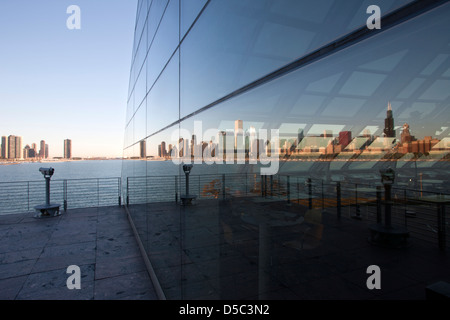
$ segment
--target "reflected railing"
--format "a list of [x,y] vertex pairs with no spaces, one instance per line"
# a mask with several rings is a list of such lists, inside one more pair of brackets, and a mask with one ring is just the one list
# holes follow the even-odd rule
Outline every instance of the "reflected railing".
[[[271,176],[264,176],[257,174],[205,174],[189,176],[189,191],[198,196],[192,205],[183,205],[179,195],[184,193],[186,179],[182,176],[167,176],[128,177],[124,186],[127,208],[143,248],[164,296],[168,299],[220,299],[229,297],[266,299],[271,297],[272,284],[276,288],[279,281],[288,287],[303,275],[300,271],[291,275],[289,267],[292,263],[303,267],[306,257],[319,253],[322,245],[331,250],[342,245],[364,249],[368,242],[369,226],[384,222],[386,211],[385,190],[381,182],[368,184],[361,181],[339,181],[311,178],[306,175],[279,174]],[[411,188],[397,181],[391,190],[390,213],[392,226],[399,225],[407,228],[412,241],[440,251],[450,248],[448,219],[445,208],[450,200],[450,193]],[[338,236],[346,232],[357,234],[348,241],[360,241],[360,243],[347,243]],[[333,225],[346,226],[343,230],[334,229]],[[368,232],[362,239],[358,235],[362,232]]]
[[[52,202],[59,203],[64,210],[71,208],[82,208],[121,205],[121,178],[115,177],[110,178],[65,179],[59,180],[52,180],[50,186],[50,198]],[[0,182],[0,215],[5,214],[35,211],[34,207],[45,202],[46,196],[45,181],[34,181]]]
[[[215,174],[191,175],[189,181],[189,190],[197,196],[197,200],[217,199],[222,200],[243,197],[257,197],[272,201],[281,200],[287,203],[298,204],[311,209],[319,209],[332,212],[337,218],[344,217],[366,220],[375,223],[382,223],[385,208],[384,189],[381,183],[367,183],[347,181],[330,181],[286,174],[268,175],[251,174]],[[392,223],[405,226],[413,237],[429,242],[439,244],[440,248],[450,247],[448,218],[446,219],[446,207],[450,201],[450,194],[442,191],[432,191],[411,188],[406,185],[393,185],[391,193]],[[154,176],[128,177],[126,181],[126,205],[133,205],[163,202],[173,202],[181,204],[180,196],[184,191],[186,181],[184,176]]]

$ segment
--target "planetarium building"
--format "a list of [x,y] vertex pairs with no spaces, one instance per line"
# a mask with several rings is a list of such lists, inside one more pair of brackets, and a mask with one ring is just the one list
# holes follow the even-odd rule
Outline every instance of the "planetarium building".
[[[421,206],[407,199],[449,194],[450,104],[450,8],[448,1],[335,0],[138,0],[125,126],[122,177],[122,194],[161,297],[180,299],[213,298],[301,298],[306,295],[297,284],[331,274],[319,267],[294,275],[293,263],[297,254],[303,258],[332,247],[326,243],[333,235],[325,225],[326,215],[349,219],[350,223],[384,224],[385,211],[393,214],[388,223],[406,225],[409,238],[415,238],[414,222],[404,223],[406,216],[419,215]],[[399,203],[385,208],[386,184],[390,184],[390,197]],[[404,239],[394,239],[387,244],[401,246]],[[363,235],[362,246],[372,245]],[[441,236],[439,246],[447,246]],[[374,236],[367,226],[367,237]]]

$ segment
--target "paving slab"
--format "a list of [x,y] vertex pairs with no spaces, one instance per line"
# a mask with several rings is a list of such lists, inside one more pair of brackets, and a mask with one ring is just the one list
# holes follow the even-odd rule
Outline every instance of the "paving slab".
[[[0,216],[0,300],[158,300],[156,294],[124,208],[118,207],[109,207],[70,209],[56,217],[33,218],[33,213],[12,214]],[[72,273],[67,273],[67,268],[72,264],[80,267],[80,289],[68,289],[67,282]]]

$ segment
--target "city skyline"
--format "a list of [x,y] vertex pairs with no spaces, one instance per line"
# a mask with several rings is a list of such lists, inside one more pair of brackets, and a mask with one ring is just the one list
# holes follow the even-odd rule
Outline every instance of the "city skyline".
[[44,140],[40,140],[38,145],[37,143],[24,144],[21,136],[10,135],[6,136],[1,136],[0,145],[0,160],[12,160],[43,159],[65,159],[80,158],[78,157],[74,157],[72,151],[72,139],[64,139],[63,144],[63,150],[64,150],[62,155],[54,156],[50,157],[50,148],[48,143]]
[[[339,159],[339,153],[352,153],[357,157],[364,152],[385,152],[391,155],[395,161],[397,156],[411,153],[415,154],[415,159],[427,154],[431,151],[437,151],[449,149],[448,140],[440,140],[431,136],[426,136],[421,140],[410,134],[410,127],[408,123],[404,123],[398,139],[394,123],[394,114],[390,101],[388,103],[382,136],[375,135],[368,130],[363,131],[360,135],[353,136],[352,131],[340,131],[335,135],[332,130],[326,130],[320,135],[305,135],[303,129],[299,127],[296,137],[284,138],[277,137],[279,146],[278,150],[272,150],[271,140],[258,139],[255,128],[251,126],[244,131],[244,121],[239,119],[234,121],[234,130],[217,130],[217,135],[206,141],[201,139],[197,142],[197,137],[194,133],[190,139],[179,138],[174,144],[161,141],[157,148],[157,155],[147,155],[147,145],[144,139],[139,142],[140,158],[181,159],[188,162],[193,159],[197,160],[216,159],[233,162],[241,158],[237,155],[242,153],[241,160],[259,159],[262,154],[269,155],[275,151],[279,157],[292,156],[292,159],[301,159],[297,156],[317,153],[325,156],[329,159]],[[226,138],[234,138],[232,147]],[[234,157],[226,157],[230,152],[234,152]],[[352,156],[352,160],[357,159]]]

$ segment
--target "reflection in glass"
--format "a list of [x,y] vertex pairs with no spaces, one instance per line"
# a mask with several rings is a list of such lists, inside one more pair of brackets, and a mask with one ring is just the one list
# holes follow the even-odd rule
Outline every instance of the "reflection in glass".
[[[361,219],[361,206],[366,210],[364,219],[371,217],[369,211],[376,207],[376,186],[380,184],[380,171],[390,167],[396,171],[395,187],[403,192],[396,194],[403,220],[409,208],[420,208],[405,201],[405,189],[416,199],[427,193],[450,193],[448,185],[450,77],[450,36],[442,30],[450,30],[450,4],[445,4],[379,33],[367,34],[363,40],[300,65],[295,64],[296,60],[364,25],[367,18],[366,8],[372,1],[258,1],[151,1],[147,25],[149,53],[145,62],[146,83],[143,95],[137,71],[132,67],[130,82],[133,86],[128,104],[125,137],[123,175],[131,211],[163,289],[169,298],[272,298],[272,289],[289,288],[289,293],[303,297],[299,283],[321,278],[329,269],[306,258],[326,248],[331,250],[342,234],[335,227],[331,233],[322,219],[338,210],[337,189],[347,211]],[[179,205],[186,181],[181,164],[193,164],[189,188],[200,200],[191,207]],[[410,1],[387,0],[378,2],[384,14]],[[286,65],[295,65],[297,69],[283,69],[273,78],[266,75]],[[350,243],[361,245],[361,239],[355,236]],[[274,168],[275,172],[267,173],[262,170]],[[294,264],[293,273],[285,267]]]

